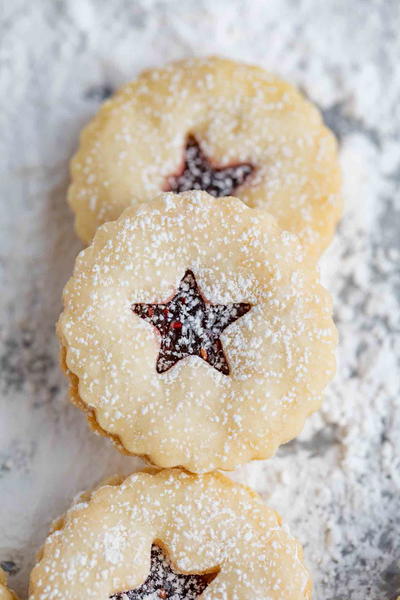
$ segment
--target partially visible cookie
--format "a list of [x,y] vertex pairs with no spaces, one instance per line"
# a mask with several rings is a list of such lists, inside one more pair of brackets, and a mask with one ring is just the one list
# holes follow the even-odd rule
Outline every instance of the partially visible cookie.
[[117,218],[126,207],[150,200],[160,191],[179,192],[194,189],[204,190],[216,196],[237,196],[250,206],[262,208],[274,215],[282,228],[296,233],[311,255],[318,257],[329,242],[341,212],[340,181],[336,144],[333,135],[323,124],[318,110],[292,86],[259,68],[225,59],[212,57],[186,60],[143,72],[137,80],[125,86],[103,106],[81,135],[80,147],[71,164],[72,180],[68,195],[69,201],[76,215],[76,230],[84,242],[90,242],[98,225]]
[[7,576],[5,572],[0,568],[0,600],[17,600],[17,598],[13,592],[8,588],[7,583]]
[[256,598],[272,600],[309,600],[311,596],[311,580],[303,561],[303,553],[300,544],[290,536],[276,513],[265,506],[254,492],[218,474],[197,476],[175,469],[134,474],[118,484],[102,486],[75,505],[57,524],[41,551],[39,561],[33,570],[30,583],[30,600],[75,600],[79,598],[98,600],[191,600],[199,597],[211,600],[252,600]]
[[152,202],[127,209],[118,220],[99,228],[92,244],[78,256],[74,273],[64,290],[64,310],[57,326],[64,366],[70,379],[72,400],[85,411],[94,427],[111,438],[127,453],[146,456],[152,463],[162,467],[183,466],[194,473],[232,468],[251,459],[271,457],[279,445],[298,435],[306,417],[320,406],[322,391],[334,373],[337,337],[331,314],[331,298],[320,285],[315,264],[294,235],[281,230],[271,216],[263,210],[251,209],[238,199],[228,197],[222,202],[204,192],[188,192],[180,194],[164,193]]

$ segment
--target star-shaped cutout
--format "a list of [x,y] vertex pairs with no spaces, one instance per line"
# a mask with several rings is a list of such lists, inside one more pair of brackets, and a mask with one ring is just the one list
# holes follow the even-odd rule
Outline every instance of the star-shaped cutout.
[[225,375],[229,375],[230,369],[225,355],[220,337],[223,331],[231,324],[252,309],[249,303],[217,304],[211,304],[204,299],[199,289],[193,271],[187,270],[179,285],[176,293],[169,302],[161,304],[150,304],[136,303],[131,306],[132,311],[157,329],[161,337],[160,349],[156,365],[156,373],[162,373],[169,370],[180,360],[188,356],[197,356]]
[[169,561],[160,547],[153,544],[151,551],[151,561],[150,572],[145,582],[138,588],[124,592],[119,593],[111,596],[111,600],[180,600],[193,600],[202,594],[206,588],[216,576],[218,572],[203,574],[186,574],[178,573],[172,569]]
[[249,163],[240,163],[223,167],[216,167],[203,152],[199,144],[193,135],[189,135],[186,144],[184,152],[184,165],[180,174],[174,175],[167,177],[166,186],[166,191],[170,191],[178,193],[191,190],[202,190],[207,192],[215,197],[222,197],[232,195],[235,189],[242,185],[254,170],[254,166]]

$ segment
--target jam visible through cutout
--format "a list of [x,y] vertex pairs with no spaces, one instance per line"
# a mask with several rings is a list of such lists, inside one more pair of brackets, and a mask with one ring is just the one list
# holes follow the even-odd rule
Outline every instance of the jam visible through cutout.
[[180,360],[188,356],[198,356],[224,375],[229,375],[230,371],[229,365],[225,355],[220,337],[223,331],[231,324],[244,315],[251,309],[251,305],[247,303],[219,304],[212,304],[204,300],[192,271],[187,270],[179,285],[176,293],[170,301],[164,304],[150,304],[136,303],[131,306],[132,311],[157,329],[161,337],[160,348],[156,366],[157,373],[162,373],[169,370]]
[[186,144],[184,152],[184,165],[180,174],[167,176],[165,191],[170,191],[178,193],[191,190],[202,190],[207,192],[215,197],[222,197],[232,195],[235,190],[244,183],[254,170],[254,166],[249,163],[240,163],[222,167],[215,167],[204,153],[196,139],[193,135],[189,135]]
[[153,544],[151,551],[151,561],[150,572],[145,582],[138,588],[116,594],[110,597],[113,600],[193,600],[202,594],[202,593],[216,576],[218,572],[206,574],[188,574],[177,573],[171,566],[170,562],[160,547]]

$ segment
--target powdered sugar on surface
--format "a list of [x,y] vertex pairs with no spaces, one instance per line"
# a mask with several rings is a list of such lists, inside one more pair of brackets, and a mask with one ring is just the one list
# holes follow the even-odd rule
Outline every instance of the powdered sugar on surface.
[[[250,208],[236,198],[218,199],[198,190],[180,194],[163,193],[152,202],[125,211],[116,222],[105,224],[95,237],[92,245],[79,255],[74,272],[64,291],[64,309],[57,328],[74,388],[79,377],[79,405],[83,404],[96,410],[96,420],[104,432],[117,436],[125,448],[134,454],[149,456],[154,464],[166,467],[181,465],[196,472],[204,472],[219,468],[232,468],[253,458],[272,456],[278,444],[297,436],[306,416],[319,407],[321,393],[334,374],[337,336],[331,317],[331,299],[318,283],[315,264],[306,258],[295,236],[279,230],[274,220],[264,211]],[[202,293],[215,304],[223,305],[245,300],[246,315],[221,334],[221,348],[226,352],[231,373],[228,377],[224,369],[209,368],[203,360],[187,356],[176,364],[170,349],[164,350],[171,361],[171,368],[159,370],[159,353],[166,340],[132,313],[132,301],[158,302],[176,294],[183,274],[188,267],[195,273]]]
[[35,552],[43,540],[51,520],[69,505],[73,495],[111,473],[136,469],[141,461],[120,456],[107,442],[90,434],[81,414],[65,401],[66,383],[58,368],[54,324],[61,307],[61,291],[80,246],[72,231],[72,218],[65,204],[68,159],[76,147],[79,130],[110,91],[135,76],[140,69],[187,56],[217,53],[257,63],[296,84],[322,108],[326,120],[339,137],[344,178],[346,213],[338,233],[323,262],[324,280],[334,295],[336,320],[341,338],[338,375],[328,393],[322,411],[310,420],[301,437],[280,450],[274,460],[248,465],[233,475],[257,489],[271,506],[277,509],[302,543],[315,580],[316,600],[393,600],[400,592],[400,489],[399,264],[400,82],[398,74],[400,8],[396,0],[353,1],[341,0],[260,1],[214,0],[171,2],[117,0],[111,3],[80,0],[25,2],[15,0],[4,7],[1,25],[1,175],[2,200],[1,263],[2,277],[1,316],[2,391],[0,401],[0,558],[13,573],[10,584],[23,594]]
[[[61,528],[47,539],[41,558],[32,573],[31,600],[73,600],[85,595],[89,600],[116,598],[126,595],[132,598],[152,598],[151,592],[166,583],[165,595],[159,596],[173,600],[196,597],[205,588],[203,599],[258,598],[282,597],[288,600],[309,599],[310,577],[303,563],[301,547],[279,524],[276,513],[267,507],[247,488],[233,483],[217,474],[194,476],[177,469],[161,471],[156,475],[140,473],[127,478],[120,486],[103,486],[94,493],[88,504],[73,507],[66,516]],[[154,564],[149,577],[151,549],[157,543],[165,552],[176,572],[188,575],[179,577]],[[105,550],[110,530],[114,532],[122,555],[117,565],[110,561]],[[209,573],[210,577],[200,577],[198,573]],[[248,560],[238,561],[245,554]]]

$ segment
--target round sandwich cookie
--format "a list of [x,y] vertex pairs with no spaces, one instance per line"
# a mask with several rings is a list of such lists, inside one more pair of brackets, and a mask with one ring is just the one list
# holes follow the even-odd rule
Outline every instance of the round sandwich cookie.
[[308,251],[316,258],[329,243],[341,212],[340,181],[336,144],[333,134],[323,125],[319,111],[292,86],[259,68],[225,59],[211,57],[186,60],[143,72],[136,81],[125,86],[103,105],[98,113],[81,134],[79,150],[71,162],[71,184],[68,196],[70,204],[76,215],[76,231],[85,243],[90,242],[98,226],[119,216],[126,207],[150,200],[161,191],[181,192],[193,189],[206,191],[217,197],[237,196],[251,207],[263,208],[274,215],[283,229],[296,233]]
[[17,598],[13,592],[7,587],[7,576],[5,572],[0,568],[0,600],[17,600]]
[[248,488],[233,482],[219,474],[192,475],[178,469],[136,473],[124,480],[116,478],[111,484],[101,486],[92,493],[83,495],[64,517],[56,522],[39,555],[39,561],[32,571],[30,583],[30,600],[74,600],[81,598],[100,600],[193,600],[199,597],[214,600],[267,598],[271,600],[303,600],[311,598],[311,580],[303,561],[303,552],[299,543],[282,527],[280,517],[263,503],[260,497]]
[[85,410],[94,429],[112,438],[125,453],[144,456],[159,467],[182,466],[195,473],[232,468],[251,459],[270,457],[279,445],[293,438],[302,428],[305,418],[319,407],[323,389],[334,374],[337,336],[331,315],[331,298],[319,284],[315,263],[305,253],[295,235],[281,230],[272,216],[262,210],[252,209],[231,196],[222,202],[204,192],[194,191],[180,194],[164,193],[151,202],[127,209],[118,220],[100,227],[91,245],[78,256],[74,272],[64,291],[64,309],[57,326],[62,352],[62,362],[69,377],[72,401]]

